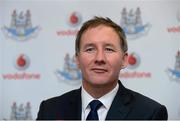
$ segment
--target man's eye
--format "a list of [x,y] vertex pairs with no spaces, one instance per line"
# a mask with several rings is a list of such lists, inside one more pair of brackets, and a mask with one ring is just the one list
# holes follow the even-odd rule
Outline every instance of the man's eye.
[[111,48],[106,48],[105,50],[109,52],[113,52],[115,51]]
[[91,52],[95,50],[94,48],[88,48],[84,50],[87,52]]

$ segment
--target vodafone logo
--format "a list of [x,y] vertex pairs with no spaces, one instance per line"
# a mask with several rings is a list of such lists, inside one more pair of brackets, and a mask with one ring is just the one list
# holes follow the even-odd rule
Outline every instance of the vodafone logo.
[[15,68],[19,70],[24,70],[28,68],[30,64],[30,60],[28,56],[24,54],[22,54],[18,56],[15,58]]
[[25,71],[30,65],[30,59],[27,55],[23,54],[19,54],[21,55],[16,56],[14,60],[14,67],[19,71],[13,72],[3,73],[2,76],[3,79],[6,80],[39,80],[41,77],[40,73],[35,72],[31,72]]
[[133,69],[138,67],[140,63],[140,58],[137,54],[133,52],[134,53],[129,54],[128,59],[128,63],[129,63],[128,67],[129,69]]
[[77,26],[81,23],[82,19],[81,15],[79,14],[81,13],[76,12],[72,12],[74,13],[71,13],[68,19],[68,23],[72,26],[74,27]]
[[67,23],[67,24],[71,27],[66,29],[65,27],[62,31],[61,29],[56,31],[57,36],[76,36],[79,30],[79,28],[77,28],[80,24],[82,21],[82,17],[80,13],[76,12],[73,12],[69,15],[68,16],[66,21]]
[[133,52],[129,54],[128,59],[128,63],[129,63],[127,68],[129,69],[121,72],[120,73],[119,77],[120,79],[123,78],[130,79],[135,78],[133,79],[137,78],[139,79],[140,78],[151,78],[152,75],[151,72],[141,70],[137,69],[139,67],[141,59],[140,61],[140,57],[137,53]]

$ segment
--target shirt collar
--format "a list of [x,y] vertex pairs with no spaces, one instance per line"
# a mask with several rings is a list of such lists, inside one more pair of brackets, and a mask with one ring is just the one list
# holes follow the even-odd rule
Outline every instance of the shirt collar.
[[[112,103],[117,92],[119,88],[119,85],[118,82],[114,89],[109,92],[103,96],[98,99],[98,100],[102,102],[106,109],[109,109]],[[82,101],[82,109],[85,111],[91,101],[95,99],[87,92],[86,91],[83,87],[82,85],[81,95]]]

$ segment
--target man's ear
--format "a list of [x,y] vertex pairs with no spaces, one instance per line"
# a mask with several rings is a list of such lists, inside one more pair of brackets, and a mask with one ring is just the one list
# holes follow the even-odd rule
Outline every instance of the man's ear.
[[122,63],[121,68],[122,69],[126,68],[128,65],[128,53],[127,52],[125,53],[124,54]]
[[75,58],[77,67],[80,68],[79,57],[78,53],[77,55],[76,53]]

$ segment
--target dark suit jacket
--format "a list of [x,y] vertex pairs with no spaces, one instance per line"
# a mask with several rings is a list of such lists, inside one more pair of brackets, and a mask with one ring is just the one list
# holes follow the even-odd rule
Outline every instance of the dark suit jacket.
[[[108,112],[106,119],[107,120],[137,120],[135,119],[142,120],[154,120],[158,119],[167,120],[168,116],[167,112],[166,107],[156,102],[151,99],[144,96],[136,92],[130,90],[126,88],[122,85],[120,81],[119,82],[119,89]],[[40,109],[38,115],[37,120],[81,120],[81,110],[82,112],[81,105],[81,87],[80,89],[74,90],[67,93],[61,96],[52,98],[42,102],[40,106]]]

